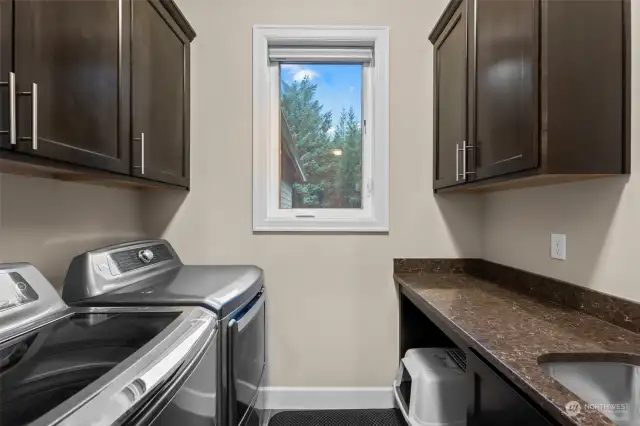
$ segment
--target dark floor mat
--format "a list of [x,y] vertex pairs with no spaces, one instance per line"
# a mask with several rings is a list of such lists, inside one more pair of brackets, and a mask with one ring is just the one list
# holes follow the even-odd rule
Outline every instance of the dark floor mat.
[[395,409],[370,409],[368,410],[329,410],[307,411],[296,411],[282,412],[275,415],[269,420],[269,426],[407,426],[400,411]]

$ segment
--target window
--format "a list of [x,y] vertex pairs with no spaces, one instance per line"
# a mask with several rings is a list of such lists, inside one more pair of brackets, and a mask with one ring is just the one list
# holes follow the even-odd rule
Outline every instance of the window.
[[253,227],[255,231],[334,231],[387,232],[388,226],[388,29],[378,27],[319,27],[255,26],[254,31],[253,83],[254,87],[253,114],[254,173],[253,178]]
[[362,166],[364,129],[366,121],[362,114],[363,93],[362,86],[364,64],[325,64],[280,62],[279,66],[280,92],[279,107],[281,112],[280,137],[280,179],[281,185],[280,208],[301,209],[332,208],[362,208]]

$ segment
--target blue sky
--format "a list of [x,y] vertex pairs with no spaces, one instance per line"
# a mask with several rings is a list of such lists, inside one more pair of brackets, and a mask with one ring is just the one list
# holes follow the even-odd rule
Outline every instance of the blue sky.
[[353,106],[357,119],[361,120],[362,66],[357,64],[281,64],[281,79],[286,82],[301,81],[305,76],[309,77],[313,84],[317,84],[316,99],[324,106],[323,111],[332,111],[333,121],[333,126],[337,125],[342,108],[348,109]]

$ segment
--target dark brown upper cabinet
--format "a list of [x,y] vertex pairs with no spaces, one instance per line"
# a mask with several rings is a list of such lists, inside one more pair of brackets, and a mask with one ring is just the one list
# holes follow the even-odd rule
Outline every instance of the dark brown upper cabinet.
[[19,163],[19,173],[41,174],[50,171],[50,176],[66,179],[113,182],[124,181],[145,186],[167,185],[189,187],[189,46],[196,34],[172,0],[96,0],[88,1],[66,0],[0,0],[0,104],[2,108],[0,123],[0,146],[3,150],[0,171],[13,171]]
[[[454,142],[462,150],[434,155],[434,189],[472,190],[477,191],[540,185],[629,173],[630,119],[629,97],[630,93],[629,0],[573,1],[549,0],[452,0],[432,32],[430,39],[434,45],[435,78],[435,152],[443,149],[444,141],[438,129],[442,124],[464,120],[464,134],[457,135],[458,141],[446,143],[449,150]],[[455,65],[456,69],[437,69],[443,36],[452,23],[461,19],[467,34],[466,45],[459,51],[465,54],[465,63]],[[452,108],[442,109],[438,89],[463,68],[467,71],[465,112]],[[456,180],[443,180],[439,173],[450,169],[451,159],[456,157],[461,167]]]
[[10,110],[10,100],[15,90],[15,81],[12,64],[13,51],[12,32],[13,0],[0,0],[0,113],[0,149],[11,149],[12,145],[11,141],[16,141],[15,134],[17,123],[15,120],[11,120],[9,116],[15,116],[13,111]]
[[127,86],[129,73],[127,28],[120,23],[126,22],[128,1],[123,1],[122,13],[126,16],[120,17],[120,2],[112,0],[79,1],[67,0],[59,1],[22,0],[14,2],[15,14],[15,59],[14,66],[18,93],[29,93],[17,96],[18,121],[17,150],[32,155],[120,173],[129,173],[129,102]]
[[167,10],[159,1],[153,0],[133,1],[132,54],[132,119],[134,159],[133,174],[140,177],[189,187],[189,51],[190,39],[176,23]]
[[454,185],[462,179],[461,170],[466,166],[462,162],[461,152],[466,138],[467,83],[466,50],[467,41],[466,20],[466,10],[461,3],[434,44],[434,74],[436,83],[434,89],[435,108],[434,133],[434,156],[436,160],[434,170],[434,187],[442,188]]

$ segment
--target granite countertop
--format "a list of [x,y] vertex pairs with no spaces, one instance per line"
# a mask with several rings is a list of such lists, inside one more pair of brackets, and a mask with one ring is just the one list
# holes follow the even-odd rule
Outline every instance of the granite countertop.
[[[456,334],[520,388],[560,423],[568,425],[614,425],[609,419],[596,410],[585,410],[583,401],[544,373],[538,364],[538,356],[551,353],[569,354],[573,358],[612,356],[611,360],[640,360],[640,335],[587,314],[569,308],[539,300],[505,287],[465,273],[397,273],[393,276],[405,293],[411,293],[424,301],[429,313],[449,325]],[[579,415],[571,417],[565,413],[565,404],[575,400],[582,404],[583,409]]]

